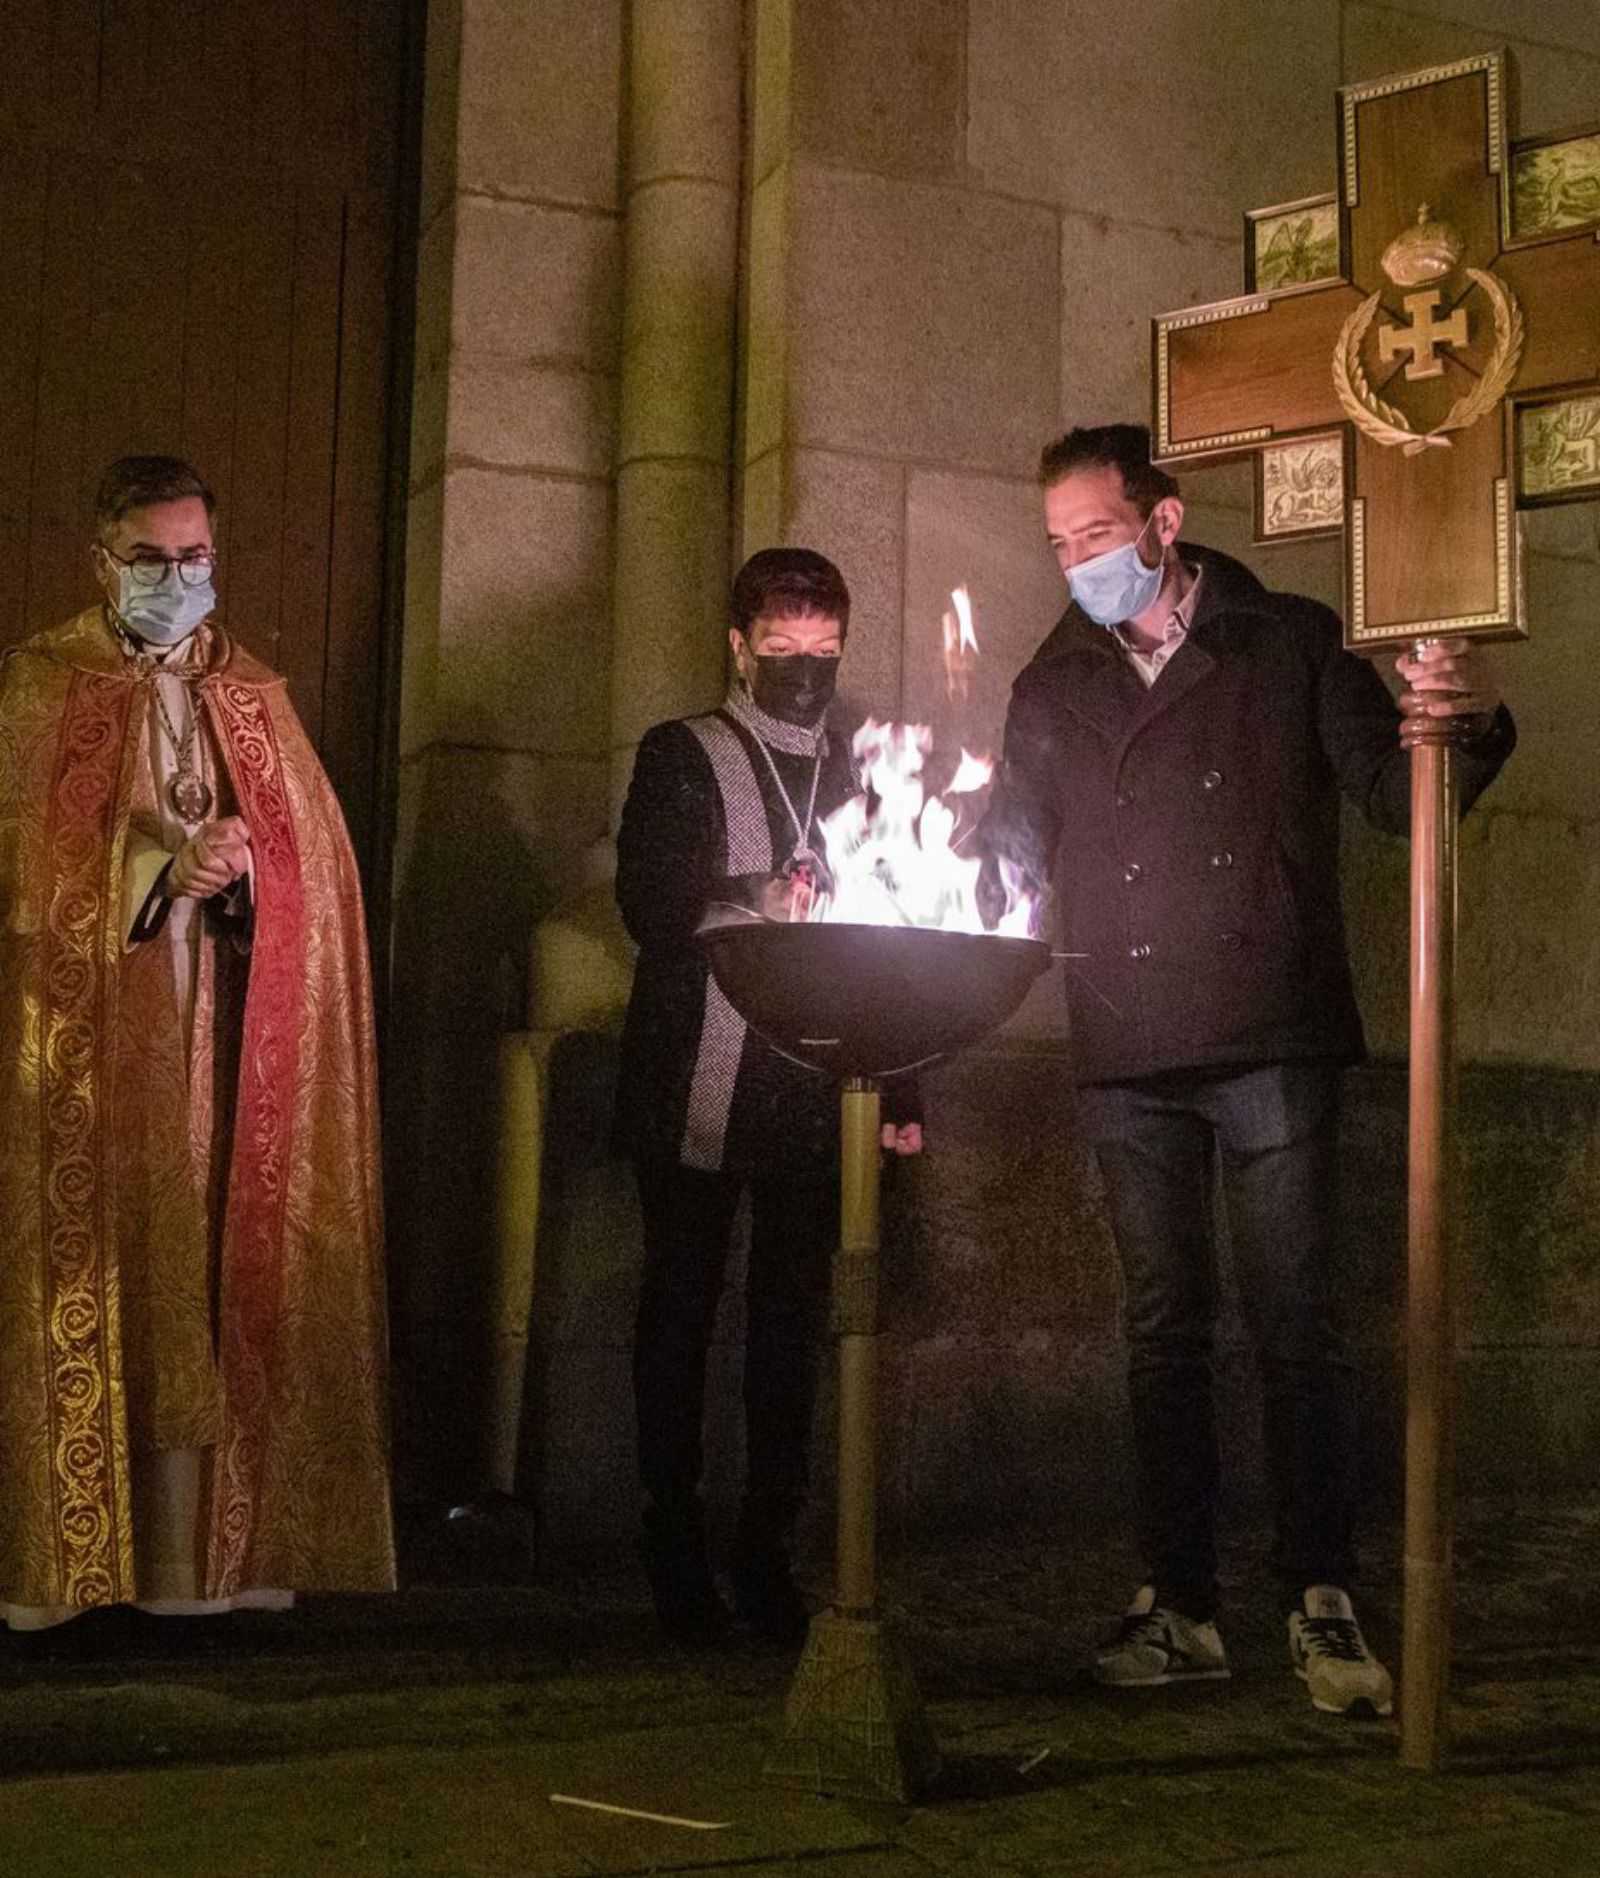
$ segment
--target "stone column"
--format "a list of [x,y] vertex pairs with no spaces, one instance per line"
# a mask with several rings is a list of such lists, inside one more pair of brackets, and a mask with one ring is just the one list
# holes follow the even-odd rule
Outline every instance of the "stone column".
[[650,723],[714,705],[723,686],[722,615],[729,568],[734,349],[737,285],[743,10],[738,0],[635,0],[632,17],[622,352],[617,466],[611,731],[615,794],[625,788],[633,747]]

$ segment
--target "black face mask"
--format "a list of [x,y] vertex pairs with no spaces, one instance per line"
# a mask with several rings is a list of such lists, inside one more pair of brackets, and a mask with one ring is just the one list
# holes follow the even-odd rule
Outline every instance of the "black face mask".
[[758,708],[779,721],[809,729],[820,721],[834,696],[840,657],[809,654],[757,655],[754,660],[755,670],[750,689]]

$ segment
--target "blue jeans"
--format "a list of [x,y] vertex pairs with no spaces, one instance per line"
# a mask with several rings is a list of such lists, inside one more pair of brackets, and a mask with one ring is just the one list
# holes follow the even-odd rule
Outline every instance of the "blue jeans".
[[1125,1278],[1130,1400],[1145,1563],[1159,1602],[1203,1621],[1217,1609],[1216,1544],[1219,1462],[1212,1388],[1212,1349],[1218,1300],[1210,1213],[1218,1170],[1237,1287],[1262,1371],[1267,1456],[1276,1532],[1275,1567],[1291,1602],[1311,1583],[1349,1584],[1353,1569],[1351,1444],[1347,1375],[1334,1308],[1336,1142],[1341,1071],[1322,1064],[1283,1064],[1221,1074],[1188,1073],[1082,1089],[1082,1111],[1105,1181],[1113,1231]]

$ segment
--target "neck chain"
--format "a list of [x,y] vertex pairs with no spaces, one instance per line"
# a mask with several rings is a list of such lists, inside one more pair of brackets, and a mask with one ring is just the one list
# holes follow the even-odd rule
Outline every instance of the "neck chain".
[[[758,707],[746,686],[736,680],[731,684],[721,709],[749,732],[763,758],[797,835],[797,843],[783,871],[788,874],[804,873],[811,877],[822,873],[821,860],[810,844],[823,759],[829,749],[825,721],[812,726],[796,726],[775,718]],[[803,822],[784,784],[773,757],[774,748],[785,754],[811,757],[813,768],[806,812]]]
[[125,656],[131,659],[140,675],[149,677],[160,717],[178,768],[166,787],[167,803],[187,827],[204,821],[212,809],[215,797],[202,776],[197,758],[197,722],[192,697],[185,688],[186,718],[184,734],[180,739],[159,684],[162,674],[177,676],[179,665],[191,666],[193,650],[198,646],[204,654],[206,642],[200,638],[205,626],[162,656],[132,633],[109,601],[104,609],[106,619]]
[[820,748],[813,758],[811,782],[805,818],[803,823],[784,784],[772,754],[764,740],[757,738],[756,742],[796,832],[797,842],[791,856],[789,868],[804,867],[818,859],[811,845],[811,835],[822,767],[822,753]]
[[205,820],[213,805],[212,792],[200,773],[197,761],[197,733],[196,714],[192,700],[185,694],[187,708],[184,734],[180,740],[167,706],[157,670],[151,680],[158,711],[174,754],[177,770],[167,785],[166,796],[171,808],[187,826]]

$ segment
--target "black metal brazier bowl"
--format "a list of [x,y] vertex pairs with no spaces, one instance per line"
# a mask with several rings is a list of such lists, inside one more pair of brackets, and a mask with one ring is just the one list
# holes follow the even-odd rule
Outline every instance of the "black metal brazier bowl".
[[723,994],[751,1027],[783,1054],[835,1076],[890,1077],[975,1043],[1002,1024],[1019,1006],[1033,981],[1049,965],[1049,948],[1043,941],[923,928],[769,921],[732,906],[713,906],[697,936]]

